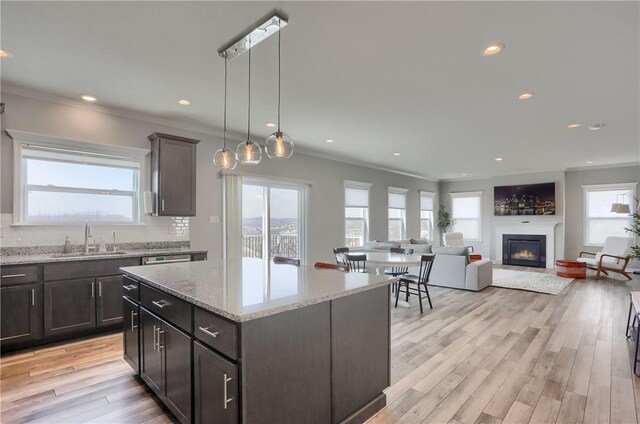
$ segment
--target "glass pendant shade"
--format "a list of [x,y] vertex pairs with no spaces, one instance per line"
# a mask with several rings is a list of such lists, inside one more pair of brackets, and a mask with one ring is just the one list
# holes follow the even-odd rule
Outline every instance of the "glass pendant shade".
[[237,157],[239,162],[244,165],[255,165],[259,164],[262,158],[262,151],[260,145],[251,141],[252,140],[248,140],[239,144],[236,151]]
[[216,167],[220,169],[227,170],[232,170],[236,168],[237,164],[237,158],[236,153],[229,149],[225,147],[226,148],[219,149],[215,152],[213,162]]
[[266,140],[265,151],[269,158],[276,159],[286,159],[292,156],[294,145],[289,135],[280,131],[278,131],[271,134]]

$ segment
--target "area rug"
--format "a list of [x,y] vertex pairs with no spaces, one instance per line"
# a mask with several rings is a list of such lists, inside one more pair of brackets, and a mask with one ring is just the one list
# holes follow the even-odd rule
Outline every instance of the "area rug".
[[493,268],[493,281],[492,286],[514,289],[524,290],[556,295],[562,292],[574,279],[560,277],[554,274],[511,270],[498,268]]

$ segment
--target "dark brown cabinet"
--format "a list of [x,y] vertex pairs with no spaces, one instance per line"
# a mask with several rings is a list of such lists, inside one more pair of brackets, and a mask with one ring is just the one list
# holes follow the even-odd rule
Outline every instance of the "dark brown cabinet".
[[199,140],[159,133],[153,133],[148,137],[151,142],[151,177],[152,189],[155,199],[155,214],[159,216],[196,216],[196,147]]
[[140,308],[140,315],[142,356],[141,377],[165,403],[180,422],[187,423],[191,422],[191,398],[192,394],[191,383],[191,337],[143,308]]
[[196,424],[213,422],[222,424],[238,422],[238,395],[237,366],[196,341],[194,345],[193,355],[194,373],[194,419]]
[[105,326],[122,322],[123,318],[122,298],[123,294],[122,276],[113,276],[109,277],[103,277],[96,279],[96,282],[98,294],[96,298],[97,326]]
[[44,335],[47,336],[78,331],[95,327],[96,323],[95,302],[96,289],[94,279],[81,279],[51,282],[44,283]]
[[137,304],[128,299],[123,298],[122,303],[123,323],[123,350],[124,358],[137,373],[140,373],[139,338],[139,308]]
[[0,290],[1,309],[3,317],[1,321],[0,340],[3,345],[24,342],[37,339],[41,337],[42,330],[41,326],[42,314],[42,296],[38,285],[34,283],[30,284],[23,284],[7,287],[2,287]]
[[162,363],[161,352],[158,348],[157,339],[158,341],[158,333],[162,325],[162,321],[144,309],[140,307],[140,330],[141,360],[142,360],[140,372],[142,378],[158,395],[162,395]]

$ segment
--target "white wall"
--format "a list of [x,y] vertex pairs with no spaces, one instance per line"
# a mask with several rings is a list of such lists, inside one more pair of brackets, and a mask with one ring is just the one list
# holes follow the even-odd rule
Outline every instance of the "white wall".
[[[557,171],[530,174],[514,175],[475,180],[446,181],[440,182],[439,187],[442,203],[451,211],[451,197],[448,193],[468,191],[482,191],[482,242],[473,242],[474,249],[486,257],[496,259],[494,236],[494,223],[499,222],[516,223],[524,221],[537,222],[556,222],[560,223],[555,227],[555,251],[556,257],[564,257],[564,172]],[[523,184],[545,183],[546,182],[556,182],[556,215],[552,216],[494,216],[494,186],[516,185]]]
[[[218,137],[202,133],[65,104],[6,93],[1,93],[2,101],[6,103],[6,111],[2,118],[2,129],[13,129],[73,139],[143,148],[149,148],[147,136],[153,132],[162,132],[200,139],[197,149],[197,215],[190,219],[190,235],[192,247],[210,250],[210,259],[220,260],[222,253],[222,224],[209,224],[209,216],[222,216],[221,179],[211,160],[221,141]],[[419,233],[419,190],[437,191],[437,183],[374,169],[307,155],[296,152],[290,160],[281,162],[265,159],[256,167],[243,167],[242,170],[257,175],[311,181],[308,209],[308,261],[332,260],[332,248],[344,244],[343,180],[352,180],[372,183],[370,201],[370,239],[387,239],[387,186],[407,187],[407,236],[417,237]],[[10,214],[12,210],[12,142],[3,130],[0,158],[2,182],[0,186],[0,213]],[[123,239],[142,238],[146,241],[158,236],[158,230],[167,241],[172,239],[168,229],[170,222],[163,223],[164,218],[150,217],[147,234],[143,229],[134,231],[121,227],[119,233]],[[4,229],[9,233],[13,231],[10,227]],[[8,236],[0,241],[8,242]],[[47,233],[52,228],[44,228]]]

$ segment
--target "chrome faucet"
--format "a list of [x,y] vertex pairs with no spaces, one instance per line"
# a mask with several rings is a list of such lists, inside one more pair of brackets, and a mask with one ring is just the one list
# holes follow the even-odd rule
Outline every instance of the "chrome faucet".
[[118,246],[116,244],[116,233],[117,232],[113,231],[113,250],[115,253],[118,249]]
[[84,254],[89,253],[89,248],[88,239],[92,237],[91,232],[91,227],[89,221],[86,221],[85,225],[84,244]]

